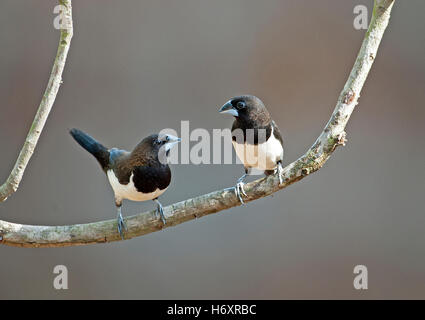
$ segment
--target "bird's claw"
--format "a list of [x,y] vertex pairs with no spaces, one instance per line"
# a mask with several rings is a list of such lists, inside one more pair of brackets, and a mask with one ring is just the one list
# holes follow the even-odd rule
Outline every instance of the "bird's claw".
[[282,185],[283,183],[283,168],[280,162],[279,163],[277,167],[277,172],[279,179],[279,184]]
[[240,181],[239,180],[235,187],[235,193],[238,198],[243,205],[244,203],[242,196],[243,194],[246,198],[247,196],[247,195],[244,190],[244,182]]
[[120,212],[117,218],[118,230],[118,231],[122,239],[124,240],[124,235],[123,230],[128,231],[127,227],[125,223],[121,214]]
[[158,216],[159,215],[164,225],[166,224],[166,221],[162,205],[158,202],[157,203],[157,210],[155,214],[157,218]]

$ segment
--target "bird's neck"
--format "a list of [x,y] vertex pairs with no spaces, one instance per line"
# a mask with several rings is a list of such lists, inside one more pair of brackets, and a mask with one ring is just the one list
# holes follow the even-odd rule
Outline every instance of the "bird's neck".
[[266,129],[270,127],[271,123],[270,119],[255,118],[243,117],[240,117],[236,118],[233,124],[233,128],[231,129],[241,129],[245,131],[247,129]]
[[[242,119],[236,119],[232,127],[232,140],[235,141],[258,144],[258,143],[262,143],[268,140],[272,133],[272,127],[271,122],[266,123],[262,122],[252,121],[246,121]],[[242,133],[242,137],[238,136],[240,135],[239,131],[243,132]]]
[[129,155],[126,160],[127,164],[133,167],[136,166],[149,166],[154,167],[162,165],[159,159],[159,154],[156,152],[152,152],[152,150],[146,150],[146,148],[138,147],[136,147]]

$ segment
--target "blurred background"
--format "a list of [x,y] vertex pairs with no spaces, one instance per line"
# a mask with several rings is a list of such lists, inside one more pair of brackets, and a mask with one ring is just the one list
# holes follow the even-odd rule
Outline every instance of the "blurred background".
[[[295,298],[350,299],[425,298],[425,174],[424,170],[425,146],[425,39],[424,0],[396,1],[390,23],[356,109],[347,127],[348,146],[338,149],[321,170],[273,196],[129,241],[81,247],[34,249],[0,246],[0,298],[111,299],[291,299]],[[180,120],[189,120],[191,128],[229,128],[233,120],[216,112],[231,96],[247,93],[256,95],[263,100],[284,134],[285,146],[285,164],[292,162],[310,147],[328,120],[360,47],[365,30],[355,30],[353,8],[359,4],[367,5],[371,16],[372,0],[339,1],[275,0],[215,0],[144,1],[74,0],[74,35],[60,90],[34,155],[29,164],[19,190],[0,206],[0,219],[18,223],[44,225],[67,225],[115,218],[113,195],[105,176],[94,159],[74,142],[67,132],[72,127],[83,129],[107,145],[130,149],[147,135],[165,128],[174,128],[180,134]],[[55,1],[2,0],[0,6],[0,101],[0,178],[2,184],[13,166],[45,89],[57,47],[59,32],[53,26]],[[173,183],[161,198],[164,205],[233,185],[243,172],[242,165],[172,165]],[[360,264],[367,266],[369,273],[369,290],[353,289],[354,267]],[[69,290],[55,290],[53,268],[61,263],[69,269]],[[125,202],[124,216],[154,209],[153,202],[137,203]]]

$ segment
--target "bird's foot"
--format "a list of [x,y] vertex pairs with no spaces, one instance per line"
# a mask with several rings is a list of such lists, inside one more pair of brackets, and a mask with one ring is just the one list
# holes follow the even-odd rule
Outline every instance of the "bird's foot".
[[279,184],[282,185],[283,183],[283,168],[281,162],[279,162],[277,168],[277,172],[279,179]]
[[166,219],[164,213],[162,204],[157,200],[154,201],[157,203],[157,210],[155,214],[157,218],[158,216],[159,215],[164,225],[166,224]]
[[246,198],[247,195],[244,190],[244,182],[240,180],[239,180],[236,185],[235,188],[235,193],[238,198],[243,205],[244,203],[242,196],[243,194]]
[[121,213],[119,213],[117,217],[118,231],[122,239],[124,240],[124,235],[123,230],[128,231],[127,227],[124,221]]

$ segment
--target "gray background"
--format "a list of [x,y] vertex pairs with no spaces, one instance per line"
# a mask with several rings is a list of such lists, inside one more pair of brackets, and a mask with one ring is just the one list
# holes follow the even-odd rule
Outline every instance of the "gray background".
[[[348,145],[338,150],[320,171],[271,197],[129,241],[94,246],[48,249],[26,249],[0,246],[0,298],[141,298],[148,299],[177,298],[425,298],[424,130],[425,73],[424,0],[396,1],[391,21],[357,107],[347,127]],[[165,128],[180,129],[180,120],[189,120],[192,128],[225,128],[231,126],[232,118],[218,114],[217,109],[231,96],[243,93],[255,94],[264,100],[284,135],[286,149],[285,164],[295,160],[312,144],[329,118],[359,49],[364,32],[353,29],[353,7],[358,4],[371,5],[372,1],[194,0],[164,1],[89,1],[75,0],[74,5],[75,34],[64,74],[64,83],[18,192],[0,206],[0,219],[29,224],[63,225],[103,220],[115,217],[112,192],[96,161],[79,147],[67,133],[72,126],[84,129],[107,145],[131,149],[142,137]],[[4,181],[14,164],[46,85],[57,46],[59,32],[53,28],[55,1],[2,0],[0,6],[0,147],[0,178]],[[173,182],[161,199],[164,205],[232,185],[243,172],[242,165],[172,165]],[[53,266],[64,263],[69,269],[69,291],[53,290]],[[359,264],[367,265],[369,272],[369,290],[360,292],[353,289],[353,267]],[[125,203],[125,216],[152,209],[153,203]]]

